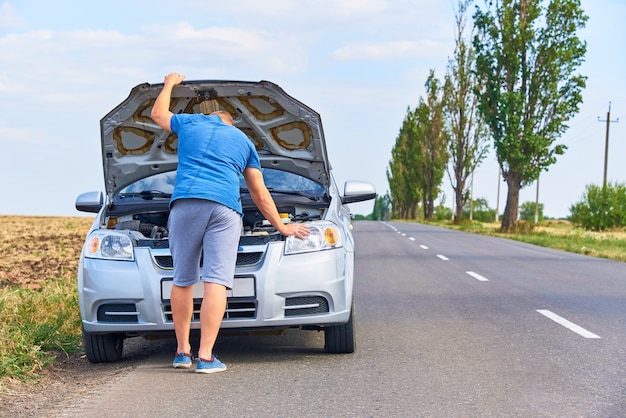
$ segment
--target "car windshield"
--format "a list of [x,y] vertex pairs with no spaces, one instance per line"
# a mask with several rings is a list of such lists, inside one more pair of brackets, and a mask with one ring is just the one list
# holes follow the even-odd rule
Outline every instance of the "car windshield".
[[[310,196],[320,196],[324,194],[324,187],[321,185],[309,179],[296,174],[274,169],[266,168],[262,170],[265,183],[268,189],[275,193],[300,194]],[[173,192],[176,178],[176,171],[171,171],[154,175],[140,180],[120,190],[117,196],[118,200],[130,198],[140,198],[149,200],[163,198],[170,198]],[[242,192],[247,192],[247,188],[243,176],[240,176],[240,188]]]

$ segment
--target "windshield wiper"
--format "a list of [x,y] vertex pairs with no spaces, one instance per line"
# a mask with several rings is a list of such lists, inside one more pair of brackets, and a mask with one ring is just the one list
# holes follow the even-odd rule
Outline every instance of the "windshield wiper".
[[[318,201],[320,200],[320,196],[308,194],[303,192],[292,190],[280,190],[269,187],[268,186],[268,190],[272,193],[284,194],[305,197],[313,201]],[[240,193],[249,193],[249,189],[241,187],[243,188],[240,188]]]
[[267,189],[272,193],[286,194],[291,195],[302,196],[314,201],[319,201],[320,197],[316,195],[311,195],[303,192],[292,190],[279,190],[271,188]]
[[172,194],[163,192],[156,190],[145,190],[140,192],[122,193],[119,194],[119,197],[123,198],[130,197],[140,197],[146,200],[151,200],[155,198],[171,198]]

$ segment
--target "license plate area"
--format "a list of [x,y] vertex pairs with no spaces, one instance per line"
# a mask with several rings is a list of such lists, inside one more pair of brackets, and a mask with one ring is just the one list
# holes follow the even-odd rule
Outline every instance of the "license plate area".
[[[236,276],[234,280],[232,289],[227,289],[227,297],[230,298],[236,297],[255,298],[256,295],[255,276]],[[173,278],[165,278],[161,280],[161,296],[162,302],[168,302],[171,298],[171,292],[173,285]],[[203,282],[198,282],[193,285],[193,296],[194,300],[203,298]]]

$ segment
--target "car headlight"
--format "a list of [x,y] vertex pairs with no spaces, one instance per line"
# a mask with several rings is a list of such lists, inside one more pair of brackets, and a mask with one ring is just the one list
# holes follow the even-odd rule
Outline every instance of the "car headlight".
[[117,260],[123,260],[130,261],[134,260],[133,246],[129,236],[121,233],[108,230],[95,230],[87,237],[87,244],[85,250],[85,257],[91,258]]
[[310,235],[306,239],[301,239],[294,236],[287,237],[285,247],[285,255],[295,254],[307,252],[311,252],[343,247],[343,237],[339,228],[333,223],[326,221],[306,223],[310,231]]

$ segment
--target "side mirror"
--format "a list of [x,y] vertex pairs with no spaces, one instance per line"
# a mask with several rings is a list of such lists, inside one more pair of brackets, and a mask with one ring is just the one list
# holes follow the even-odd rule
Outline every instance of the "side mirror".
[[372,183],[360,181],[346,181],[344,187],[344,193],[342,199],[341,198],[343,204],[353,203],[360,202],[373,199],[377,196],[375,189]]
[[99,191],[89,192],[80,194],[76,199],[75,206],[78,211],[85,212],[98,213],[101,208],[103,204],[103,193]]

